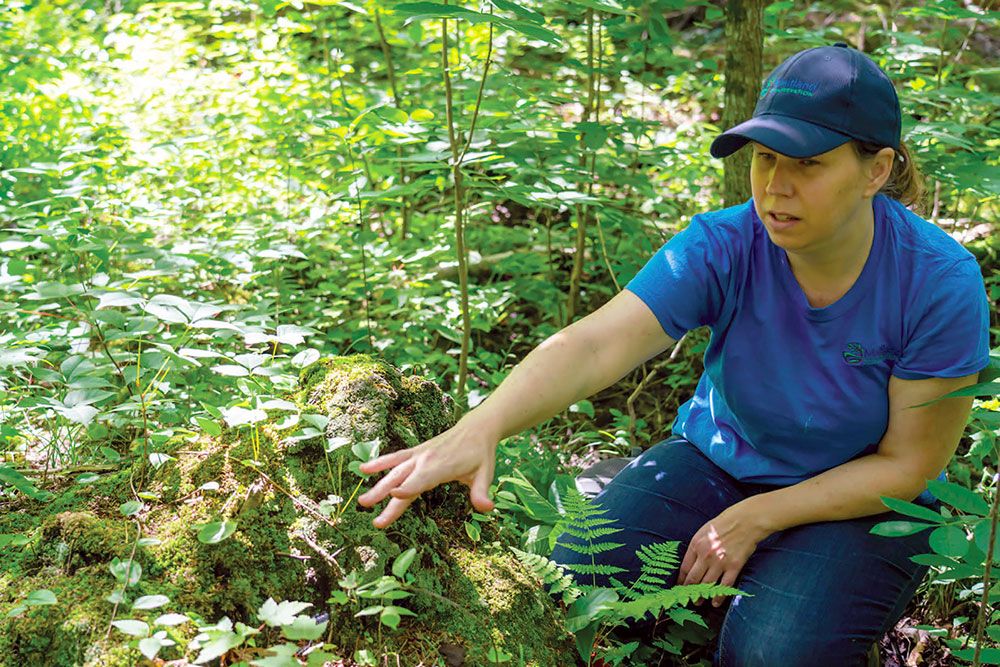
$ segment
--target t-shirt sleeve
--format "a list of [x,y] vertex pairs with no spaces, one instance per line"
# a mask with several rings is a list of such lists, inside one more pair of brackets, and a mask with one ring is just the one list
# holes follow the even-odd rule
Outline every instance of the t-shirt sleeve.
[[903,379],[924,379],[930,377],[959,377],[978,372],[987,366],[989,361],[989,305],[982,276],[975,260],[970,257],[954,264],[947,270],[927,281],[922,292],[924,299],[917,302],[908,340],[892,373]]
[[733,268],[732,258],[736,255],[733,246],[733,235],[725,230],[715,229],[715,225],[701,216],[695,216],[689,226],[674,236],[657,251],[627,284],[625,288],[637,295],[652,311],[667,334],[677,341],[689,330],[705,325],[713,325],[720,317],[730,285]]

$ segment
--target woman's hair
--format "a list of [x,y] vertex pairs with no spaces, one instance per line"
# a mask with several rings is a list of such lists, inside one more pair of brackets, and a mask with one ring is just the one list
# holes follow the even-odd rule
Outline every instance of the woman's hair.
[[[912,154],[904,142],[900,140],[900,147],[894,160],[890,176],[879,192],[895,199],[917,212],[923,211],[925,190],[924,177],[913,160]],[[855,140],[850,141],[860,159],[870,159],[884,147],[877,144]],[[902,162],[898,157],[902,155]]]

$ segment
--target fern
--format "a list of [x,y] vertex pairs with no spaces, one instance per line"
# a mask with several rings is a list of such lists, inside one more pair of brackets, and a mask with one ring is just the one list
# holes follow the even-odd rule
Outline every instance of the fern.
[[[704,620],[697,612],[680,607],[694,600],[742,593],[738,589],[717,584],[705,583],[667,587],[668,578],[679,566],[678,541],[642,545],[635,553],[641,562],[640,576],[629,587],[613,576],[627,571],[622,567],[597,563],[595,556],[625,545],[603,539],[622,531],[612,525],[616,521],[602,516],[608,512],[570,486],[563,497],[559,519],[552,528],[552,534],[557,536],[556,543],[590,558],[590,563],[561,565],[544,556],[512,548],[519,561],[548,587],[551,595],[561,594],[564,604],[575,603],[569,619],[576,630],[578,649],[582,658],[587,660],[598,627],[605,625],[613,627],[644,619],[648,615],[657,618],[664,614],[679,625],[690,620],[706,628]],[[608,576],[611,588],[596,587],[597,574]],[[591,575],[593,584],[589,586],[580,582],[566,570],[578,575]],[[660,647],[672,653],[679,651],[679,644],[671,640]],[[581,543],[559,542],[564,533],[574,537]]]
[[542,581],[543,586],[549,586],[548,592],[553,595],[562,594],[562,602],[569,605],[583,593],[576,584],[572,576],[566,573],[558,563],[544,556],[527,552],[511,547],[518,560],[536,577]]
[[595,555],[621,547],[624,543],[601,541],[602,538],[621,532],[621,528],[612,527],[616,520],[602,517],[609,510],[599,508],[595,503],[583,495],[574,487],[570,487],[564,495],[561,518],[552,529],[555,534],[568,534],[582,541],[582,544],[567,542],[556,542],[566,548],[580,554],[590,557],[590,564],[566,564],[566,569],[581,575],[590,575],[592,579],[592,587],[596,588],[596,574],[608,576],[625,572],[624,568],[608,565],[600,565],[596,563]]
[[675,541],[643,545],[635,553],[642,563],[640,576],[629,590],[621,592],[623,597],[634,600],[642,595],[661,591],[666,584],[666,579],[678,566],[680,562],[677,553],[679,542]]
[[727,594],[739,594],[740,590],[717,584],[704,583],[689,585],[676,585],[669,589],[665,587],[667,578],[679,565],[678,551],[679,541],[671,541],[660,543],[642,545],[635,554],[642,562],[640,575],[632,586],[626,589],[615,580],[616,588],[623,600],[616,608],[622,620],[640,620],[647,614],[657,617],[665,611],[687,612],[681,620],[670,614],[674,621],[693,620],[704,626],[700,616],[689,610],[671,610],[672,607],[684,605],[693,600]]
[[641,620],[647,613],[655,617],[674,606],[683,605],[700,598],[707,598],[726,594],[731,595],[741,593],[738,589],[718,584],[701,583],[674,587],[644,594],[632,600],[619,603],[616,607],[616,611],[622,620]]

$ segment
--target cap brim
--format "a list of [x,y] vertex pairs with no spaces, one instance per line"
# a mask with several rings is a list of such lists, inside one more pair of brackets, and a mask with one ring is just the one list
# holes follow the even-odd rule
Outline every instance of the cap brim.
[[771,114],[764,114],[750,119],[719,135],[711,144],[710,152],[713,157],[720,158],[730,155],[751,141],[759,143],[783,155],[798,158],[811,157],[831,150],[850,140],[849,136],[793,117]]

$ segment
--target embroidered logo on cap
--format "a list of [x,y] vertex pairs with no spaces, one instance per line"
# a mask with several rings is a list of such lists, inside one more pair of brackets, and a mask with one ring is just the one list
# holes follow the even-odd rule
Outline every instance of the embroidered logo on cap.
[[812,97],[819,87],[819,84],[800,80],[792,78],[769,78],[765,83],[761,90],[760,97],[763,98],[769,93],[788,93],[800,95],[808,97]]

